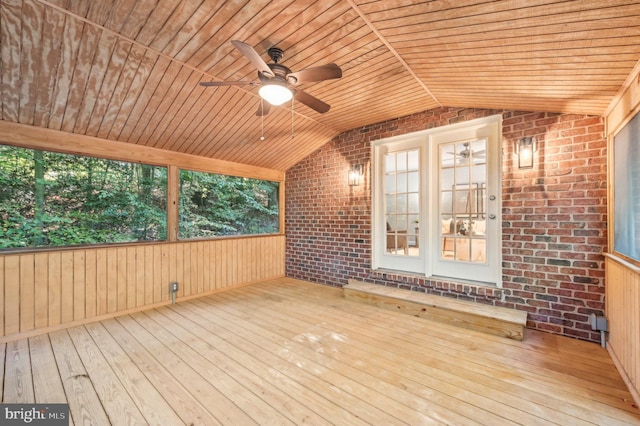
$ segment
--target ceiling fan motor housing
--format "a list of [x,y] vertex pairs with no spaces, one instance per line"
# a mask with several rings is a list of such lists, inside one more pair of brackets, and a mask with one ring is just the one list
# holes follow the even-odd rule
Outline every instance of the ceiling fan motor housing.
[[290,78],[295,81],[288,81],[291,80],[287,78],[287,75],[291,73],[291,70],[287,67],[280,64],[275,63],[271,63],[267,66],[273,71],[273,76],[269,76],[262,72],[258,71],[258,76],[260,80],[264,83],[271,82],[269,83],[274,83],[274,79],[275,80],[284,84],[288,83],[293,84],[297,81],[294,76]]
[[270,83],[279,82],[285,84],[297,84],[297,79],[292,76],[286,77],[292,72],[289,68],[283,65],[279,64],[279,62],[284,56],[284,52],[282,49],[275,47],[268,48],[268,53],[273,62],[267,65],[271,70],[273,75],[267,75],[267,73],[258,71],[259,80],[265,83],[270,82]]

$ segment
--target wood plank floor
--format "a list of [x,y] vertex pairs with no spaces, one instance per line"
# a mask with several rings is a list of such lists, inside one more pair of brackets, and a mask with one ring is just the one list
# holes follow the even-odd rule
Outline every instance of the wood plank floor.
[[343,298],[341,290],[283,278],[165,307],[0,345],[3,402],[69,403],[73,424],[238,425],[363,425],[430,424],[617,425],[640,424],[640,414],[608,356],[598,345],[528,330],[522,343],[380,309]]

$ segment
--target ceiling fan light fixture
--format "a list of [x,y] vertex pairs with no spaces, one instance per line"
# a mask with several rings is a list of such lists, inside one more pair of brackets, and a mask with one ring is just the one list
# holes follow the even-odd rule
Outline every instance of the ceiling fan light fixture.
[[278,84],[264,84],[259,90],[259,94],[264,100],[268,102],[272,105],[277,106],[281,105],[291,100],[294,94],[286,87],[282,85]]

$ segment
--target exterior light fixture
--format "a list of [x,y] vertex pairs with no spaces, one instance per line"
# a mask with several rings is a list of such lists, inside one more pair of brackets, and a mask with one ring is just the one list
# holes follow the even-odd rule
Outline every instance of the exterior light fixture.
[[535,137],[524,137],[516,142],[515,150],[518,157],[518,169],[528,169],[533,168],[534,162],[534,152],[537,151],[537,146],[536,142]]
[[272,105],[277,106],[281,105],[286,102],[291,100],[293,96],[292,92],[286,87],[282,85],[278,84],[264,84],[259,90],[259,94],[261,97]]
[[358,186],[360,183],[360,178],[363,174],[363,170],[362,165],[355,165],[349,170],[348,175],[348,182],[349,186]]

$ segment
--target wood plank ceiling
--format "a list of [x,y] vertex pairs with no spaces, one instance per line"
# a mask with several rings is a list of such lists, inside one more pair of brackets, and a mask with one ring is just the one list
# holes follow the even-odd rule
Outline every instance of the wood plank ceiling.
[[[2,120],[281,170],[288,169],[341,132],[396,117],[444,106],[603,114],[626,85],[640,58],[640,1],[608,0],[597,1],[521,0],[499,1],[465,0],[417,1],[403,0],[238,0],[234,1],[172,0],[2,0],[0,4],[0,63]],[[343,79],[303,85],[304,90],[332,105],[329,112],[321,115],[301,104],[274,108],[263,122],[255,114],[260,99],[253,86],[201,87],[200,81],[257,80],[255,69],[229,41],[240,40],[252,45],[267,62],[266,49],[275,45],[286,51],[282,63],[295,71],[332,62],[343,68]],[[263,124],[265,140],[260,140]]]

